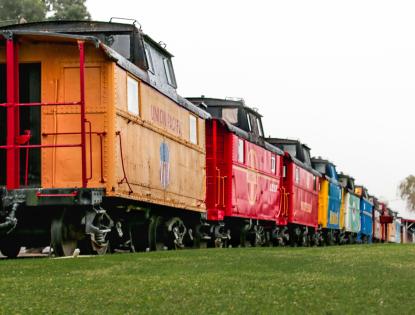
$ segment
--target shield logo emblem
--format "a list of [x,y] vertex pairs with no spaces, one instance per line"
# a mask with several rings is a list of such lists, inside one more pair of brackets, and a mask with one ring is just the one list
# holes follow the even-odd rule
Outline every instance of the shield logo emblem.
[[162,142],[160,146],[160,182],[163,189],[166,189],[169,183],[170,176],[169,171],[169,147],[167,143],[163,142]]

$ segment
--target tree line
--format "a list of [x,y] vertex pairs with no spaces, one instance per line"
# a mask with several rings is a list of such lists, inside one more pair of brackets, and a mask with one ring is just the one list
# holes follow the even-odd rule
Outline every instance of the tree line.
[[91,17],[85,4],[86,0],[0,0],[0,25],[30,22],[35,22],[47,20],[90,20]]

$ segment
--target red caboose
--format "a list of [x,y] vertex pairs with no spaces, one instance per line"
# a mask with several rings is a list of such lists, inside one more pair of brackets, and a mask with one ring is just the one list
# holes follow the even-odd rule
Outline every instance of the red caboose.
[[283,193],[282,211],[278,221],[279,227],[278,239],[285,243],[289,240],[292,245],[302,245],[315,244],[320,236],[318,232],[318,203],[319,181],[321,174],[312,168],[310,156],[310,148],[296,140],[273,138],[267,138],[267,141],[285,151],[284,160]]
[[207,218],[210,222],[215,221],[222,224],[222,228],[216,228],[222,233],[213,237],[216,239],[221,238],[228,233],[232,245],[245,245],[247,241],[252,245],[262,245],[272,240],[272,235],[280,216],[281,206],[282,177],[283,163],[283,151],[265,142],[263,138],[263,132],[260,113],[244,105],[243,100],[229,100],[205,98],[190,98],[191,102],[205,105],[214,118],[207,122],[206,128],[207,172]]

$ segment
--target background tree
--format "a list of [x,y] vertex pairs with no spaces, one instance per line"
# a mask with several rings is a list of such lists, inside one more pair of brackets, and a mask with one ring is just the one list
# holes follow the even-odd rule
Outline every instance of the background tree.
[[0,25],[28,22],[33,22],[42,21],[47,19],[54,20],[90,20],[91,17],[85,4],[86,0],[0,0]]
[[11,24],[19,22],[24,20],[28,22],[33,22],[40,21],[45,19],[48,9],[48,5],[46,0],[0,0],[0,24]]
[[409,209],[412,211],[415,211],[415,177],[414,175],[410,175],[404,179],[400,184],[399,187],[399,191],[401,198],[405,200]]
[[48,0],[51,9],[54,14],[49,18],[52,20],[90,20],[91,18],[90,14],[85,4],[86,0]]

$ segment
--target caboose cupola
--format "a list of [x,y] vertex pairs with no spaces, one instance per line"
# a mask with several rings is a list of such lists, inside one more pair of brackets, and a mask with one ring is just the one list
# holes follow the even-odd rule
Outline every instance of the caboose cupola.
[[190,102],[207,110],[214,118],[218,118],[223,120],[227,123],[240,129],[248,133],[253,142],[263,142],[264,135],[262,123],[262,116],[254,109],[245,105],[244,99],[227,99],[207,98],[203,97],[193,97],[187,98]]
[[274,138],[267,138],[266,141],[278,147],[289,154],[293,158],[305,165],[307,168],[312,169],[312,166],[310,154],[310,148],[306,145],[297,140],[290,139]]
[[356,185],[358,186],[355,186],[355,194],[362,198],[367,199],[365,200],[370,200],[370,196],[366,187],[360,185]]
[[331,179],[331,180],[338,181],[338,176],[335,165],[329,161],[320,157],[316,158],[314,156],[311,160],[313,168],[323,175],[324,176]]
[[[132,24],[109,22],[87,21],[46,21],[11,25],[1,27],[0,30],[8,30],[28,32],[45,32],[87,36],[91,35],[139,68],[135,71],[139,71],[142,77],[149,81],[154,86],[161,91],[171,97],[176,97],[176,92],[177,84],[172,63],[172,54],[166,50],[165,45],[161,42],[157,42],[147,35],[142,32],[141,28],[137,28],[135,20]],[[124,62],[123,67],[130,69],[132,66]],[[112,57],[119,60],[119,56],[115,55]]]
[[343,187],[344,187],[350,192],[354,193],[355,191],[355,179],[352,177],[348,175],[341,173],[339,175],[339,180]]

